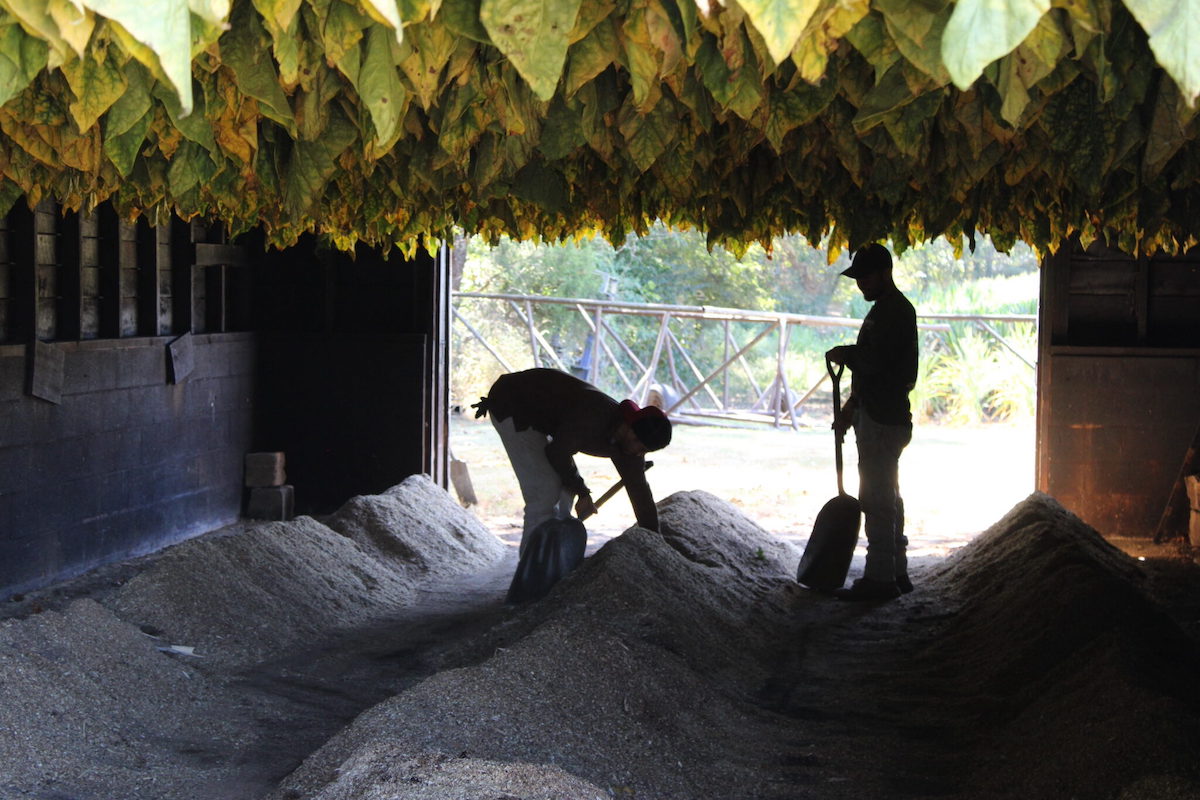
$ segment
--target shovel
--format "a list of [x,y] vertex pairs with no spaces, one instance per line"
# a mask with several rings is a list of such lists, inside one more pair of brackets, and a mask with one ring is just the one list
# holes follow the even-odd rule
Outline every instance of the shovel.
[[[507,593],[506,602],[510,604],[523,603],[543,598],[556,583],[576,568],[583,560],[586,547],[586,531],[583,522],[590,514],[580,518],[550,519],[538,525],[530,534]],[[593,505],[597,509],[624,487],[622,479],[608,489]],[[644,465],[647,471],[654,465],[649,461]]]
[[[798,567],[797,579],[800,584],[818,591],[831,592],[844,584],[858,539],[861,525],[861,506],[858,499],[847,494],[843,487],[843,465],[842,446],[845,432],[835,430],[835,460],[837,475],[838,495],[827,502],[818,514]],[[839,364],[835,372],[833,362],[826,358],[827,370],[832,380],[833,400],[835,420],[841,409],[839,382],[845,366]]]

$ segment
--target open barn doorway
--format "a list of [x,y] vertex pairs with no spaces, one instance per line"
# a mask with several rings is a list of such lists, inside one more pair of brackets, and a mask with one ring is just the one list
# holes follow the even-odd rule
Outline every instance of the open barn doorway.
[[[678,491],[704,490],[732,503],[772,534],[803,547],[821,505],[836,493],[831,389],[822,354],[830,347],[854,341],[869,304],[840,272],[849,265],[849,253],[834,254],[797,236],[778,238],[770,255],[755,245],[740,255],[707,246],[700,233],[673,231],[661,225],[616,247],[598,238],[557,246],[459,240],[453,278],[452,413],[449,439],[460,479],[454,488],[492,530],[514,545],[520,538],[522,504],[508,460],[491,423],[475,419],[469,407],[502,374],[538,366],[570,371],[614,396],[668,407],[677,431],[670,447],[656,454],[651,485],[658,500]],[[1022,243],[1002,254],[985,238],[974,248],[940,239],[897,255],[895,281],[919,312],[920,376],[911,397],[915,421],[914,438],[901,460],[901,480],[913,556],[942,557],[988,527],[1035,489],[1035,437],[1038,257]],[[588,526],[592,547],[634,524],[629,504],[620,493]],[[609,461],[581,456],[576,463],[597,493],[618,480]],[[847,492],[858,488],[852,434],[845,443]]]

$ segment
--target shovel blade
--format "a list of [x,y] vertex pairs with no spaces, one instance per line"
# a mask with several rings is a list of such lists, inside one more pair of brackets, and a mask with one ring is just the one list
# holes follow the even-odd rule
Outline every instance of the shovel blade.
[[818,591],[831,592],[844,584],[858,539],[861,525],[861,506],[857,498],[842,493],[828,501],[818,514],[797,570],[797,579],[800,584]]
[[586,547],[586,531],[582,522],[574,517],[563,519],[554,519],[541,523],[530,533],[508,591],[506,601],[512,605],[536,600],[545,596],[556,583],[576,568],[582,562]]

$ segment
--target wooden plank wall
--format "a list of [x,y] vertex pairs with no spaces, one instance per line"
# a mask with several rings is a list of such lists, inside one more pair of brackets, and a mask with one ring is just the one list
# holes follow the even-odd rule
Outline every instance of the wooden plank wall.
[[[253,336],[216,330],[208,334],[206,308],[194,305],[190,287],[197,270],[197,240],[221,235],[180,220],[165,228],[120,220],[108,206],[89,214],[63,213],[50,202],[31,209],[20,204],[0,222],[0,587],[11,592],[42,585],[114,559],[150,550],[238,519],[242,506],[241,463],[251,446],[257,346]],[[183,381],[174,379],[167,348],[180,333],[194,336],[191,371]],[[215,295],[213,306],[229,305],[226,298]]]
[[78,216],[46,202],[34,209],[18,204],[0,223],[0,591],[22,591],[234,521],[243,509],[242,458],[251,450],[284,450],[298,509],[332,510],[354,495],[383,490],[420,471],[447,485],[449,295],[444,256],[407,262],[364,247],[352,257],[324,252],[310,236],[289,251],[266,253],[260,236],[250,234],[245,245],[230,243],[218,227],[175,219],[161,227],[120,219],[108,206]]
[[1200,251],[1177,257],[1133,258],[1096,244],[1087,250],[1066,248],[1043,263],[1038,389],[1038,488],[1051,494],[1100,531],[1112,536],[1151,537],[1166,503],[1190,439],[1200,420]]

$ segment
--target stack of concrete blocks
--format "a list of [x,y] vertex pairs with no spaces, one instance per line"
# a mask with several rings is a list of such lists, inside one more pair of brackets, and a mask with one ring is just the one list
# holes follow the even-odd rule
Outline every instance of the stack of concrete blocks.
[[294,499],[293,486],[286,484],[285,459],[283,452],[259,452],[245,454],[245,485],[249,490],[249,499],[247,509],[247,516],[254,519],[277,520],[288,520],[293,517]]

